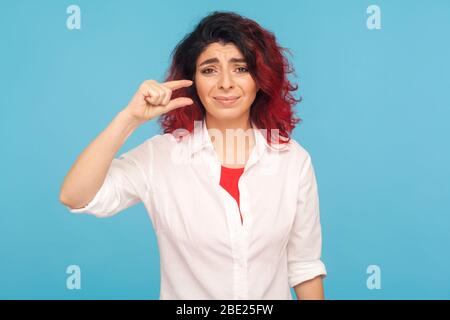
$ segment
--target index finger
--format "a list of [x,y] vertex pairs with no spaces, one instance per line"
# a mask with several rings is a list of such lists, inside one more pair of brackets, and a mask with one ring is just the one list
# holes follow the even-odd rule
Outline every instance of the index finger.
[[189,80],[185,80],[184,79],[180,80],[175,80],[162,83],[162,84],[172,90],[175,90],[183,87],[187,87],[193,84],[193,81]]

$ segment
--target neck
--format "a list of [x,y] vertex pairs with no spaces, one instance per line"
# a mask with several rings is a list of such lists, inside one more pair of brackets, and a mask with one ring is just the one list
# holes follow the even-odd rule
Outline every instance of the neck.
[[[252,128],[250,119],[247,117],[242,119],[224,120],[218,120],[210,117],[206,117],[206,126],[217,154],[222,163],[227,166],[237,166],[239,167],[244,166],[254,145],[254,134]],[[216,140],[215,136],[219,134],[221,138]]]
[[224,120],[220,120],[210,117],[206,116],[205,119],[208,130],[210,129],[214,129],[218,130],[222,132],[222,133],[224,137],[226,133],[226,129],[237,130],[237,129],[241,129],[245,131],[251,128],[251,123],[249,117],[244,117],[240,119]]

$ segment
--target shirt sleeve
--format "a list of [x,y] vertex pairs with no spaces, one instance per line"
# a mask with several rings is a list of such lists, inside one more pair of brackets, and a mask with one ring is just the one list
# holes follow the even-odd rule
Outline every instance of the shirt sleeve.
[[302,171],[300,175],[300,181],[296,214],[289,238],[287,249],[288,265],[288,281],[291,288],[303,282],[314,278],[321,275],[323,279],[326,275],[325,264],[320,260],[322,244],[321,229],[319,209],[319,200],[316,179],[310,156],[308,155],[304,162]]
[[75,213],[85,213],[92,214],[98,217],[109,217],[144,200],[150,193],[149,187],[152,151],[150,138],[147,141],[116,158],[113,159],[103,183],[92,200],[84,207],[75,209],[68,207],[69,211]]

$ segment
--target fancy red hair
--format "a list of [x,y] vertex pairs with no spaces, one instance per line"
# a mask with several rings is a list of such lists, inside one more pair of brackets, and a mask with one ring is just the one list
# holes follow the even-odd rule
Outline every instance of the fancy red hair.
[[[267,129],[267,143],[272,144],[271,131],[278,128],[280,139],[276,139],[277,143],[285,143],[289,142],[292,131],[301,119],[295,116],[293,108],[296,103],[300,102],[301,98],[297,99],[290,93],[298,89],[298,85],[291,84],[287,77],[289,73],[293,73],[294,69],[285,55],[289,50],[279,46],[273,33],[263,28],[254,21],[232,12],[221,12],[215,11],[201,20],[191,33],[187,34],[177,45],[172,52],[172,62],[164,81],[184,79],[194,80],[197,60],[202,51],[210,44],[216,42],[224,44],[232,43],[240,50],[246,60],[249,72],[255,80],[260,88],[250,109],[250,119],[258,128]],[[204,117],[206,111],[197,94],[194,82],[192,86],[175,90],[171,98],[184,97],[190,97],[195,103],[185,107],[178,108],[162,115],[158,120],[165,133],[172,133],[178,129],[185,129],[192,133],[194,126],[194,121],[201,121]]]

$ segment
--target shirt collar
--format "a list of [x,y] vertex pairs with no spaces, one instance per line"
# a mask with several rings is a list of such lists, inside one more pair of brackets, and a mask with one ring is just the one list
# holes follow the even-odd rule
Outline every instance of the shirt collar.
[[[191,156],[197,152],[205,148],[209,148],[213,149],[213,144],[209,135],[206,124],[205,117],[201,120],[194,120],[194,128],[190,136],[190,154]],[[255,137],[255,146],[257,154],[260,155],[264,152],[269,150],[274,151],[280,151],[289,150],[289,143],[281,144],[275,144],[269,145],[265,136],[267,130],[258,128],[252,120],[251,124],[254,129]]]

